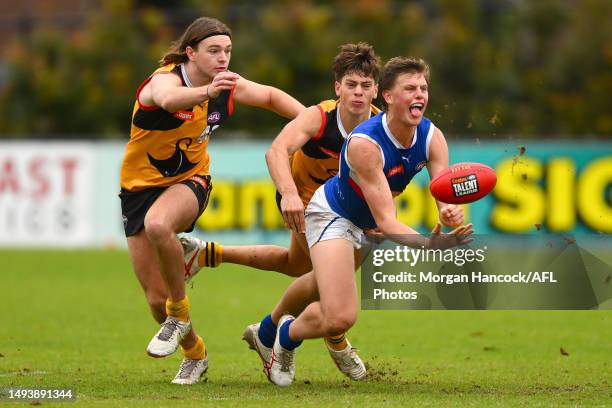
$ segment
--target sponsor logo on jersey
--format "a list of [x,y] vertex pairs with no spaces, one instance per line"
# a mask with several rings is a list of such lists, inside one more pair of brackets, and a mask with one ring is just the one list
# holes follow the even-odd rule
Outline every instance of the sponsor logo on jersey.
[[479,192],[479,189],[477,177],[475,174],[471,174],[464,176],[451,179],[451,183],[455,197],[459,197],[477,193]]
[[421,161],[420,164],[419,162],[415,168],[415,171],[419,171],[424,167],[426,166],[427,162],[428,161]]
[[397,174],[401,174],[404,173],[404,165],[403,167],[402,163],[391,168],[387,173],[387,177],[389,177],[389,178]]
[[209,114],[207,118],[207,122],[210,124],[214,124],[220,121],[221,117],[221,114],[218,112],[213,112]]
[[195,116],[194,112],[184,111],[178,111],[174,113],[174,117],[175,117],[184,121],[193,121]]

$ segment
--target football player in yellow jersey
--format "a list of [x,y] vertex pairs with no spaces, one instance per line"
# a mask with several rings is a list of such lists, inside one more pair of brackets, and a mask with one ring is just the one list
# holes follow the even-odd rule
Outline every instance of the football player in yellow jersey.
[[[363,43],[342,45],[333,63],[337,101],[325,101],[308,108],[286,126],[274,141],[266,155],[269,171],[278,191],[279,208],[288,227],[292,230],[290,248],[267,245],[251,246],[222,246],[217,243],[206,243],[192,237],[182,238],[187,264],[199,254],[204,262],[188,264],[190,276],[198,272],[201,266],[217,266],[221,261],[245,265],[260,269],[277,271],[292,276],[303,276],[295,281],[274,312],[259,323],[248,326],[244,333],[244,339],[259,353],[264,365],[264,370],[269,377],[271,349],[276,335],[276,324],[281,315],[288,312],[299,314],[304,306],[301,294],[316,287],[312,274],[307,274],[312,268],[308,247],[304,233],[304,210],[316,189],[337,172],[339,155],[343,143],[348,134],[359,124],[380,111],[371,104],[377,95],[377,83],[380,66],[379,59],[370,45]],[[329,353],[340,370],[354,380],[362,379],[366,373],[364,365],[344,335],[326,338]]]
[[196,220],[205,210],[212,185],[209,170],[209,159],[206,148],[210,135],[232,114],[234,101],[271,110],[287,118],[294,118],[304,109],[303,105],[281,90],[249,81],[228,70],[232,49],[231,32],[226,25],[213,18],[201,17],[192,23],[161,61],[162,67],[153,73],[138,89],[133,113],[130,139],[127,145],[121,172],[121,202],[125,231],[134,271],[143,288],[154,318],[161,324],[161,328],[148,345],[147,352],[154,357],[164,357],[174,352],[181,345],[184,357],[178,373],[172,382],[179,384],[194,384],[208,367],[207,352],[202,338],[196,335],[191,324],[188,299],[185,294],[185,273],[182,247],[176,233],[191,231]]

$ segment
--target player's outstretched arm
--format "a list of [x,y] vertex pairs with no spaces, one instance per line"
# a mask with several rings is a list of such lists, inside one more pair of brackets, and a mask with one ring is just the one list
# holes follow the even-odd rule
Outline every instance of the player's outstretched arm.
[[207,99],[207,86],[197,87],[191,88],[182,86],[181,79],[174,73],[169,72],[167,73],[160,73],[153,75],[150,82],[143,89],[139,96],[139,101],[145,105],[151,106],[152,105],[157,106],[169,112],[175,112],[184,109],[189,109]]
[[273,111],[281,116],[292,119],[306,108],[301,103],[291,96],[280,89],[270,86],[260,84],[241,77],[236,83],[236,87],[234,93],[234,98],[237,102],[248,105],[262,108]]
[[380,231],[390,239],[412,247],[427,246],[428,240],[413,229],[403,224],[396,219],[396,212],[392,194],[383,172],[383,165],[381,152],[378,146],[365,138],[357,137],[352,137],[347,147],[347,158],[356,177],[356,182],[360,188]]
[[303,111],[293,120],[286,125],[272,143],[266,154],[266,160],[270,175],[282,197],[281,202],[281,213],[286,224],[295,232],[302,233],[305,229],[303,204],[292,176],[289,157],[316,135],[322,123],[322,119],[318,108],[314,106]]
[[381,153],[377,145],[366,139],[355,137],[349,141],[347,156],[357,177],[356,181],[360,188],[376,222],[379,230],[390,239],[401,244],[413,247],[440,248],[446,248],[471,242],[469,237],[473,232],[471,224],[456,229],[447,234],[441,233],[439,224],[434,228],[431,239],[421,235],[413,229],[403,224],[397,220],[393,197],[383,172],[383,166]]
[[[438,174],[449,166],[449,156],[447,143],[441,131],[435,127],[429,147],[429,158],[427,166],[428,172],[432,181]],[[451,227],[456,227],[464,223],[464,215],[463,210],[460,206],[452,204],[448,204],[435,200],[439,210],[439,220],[445,225]]]

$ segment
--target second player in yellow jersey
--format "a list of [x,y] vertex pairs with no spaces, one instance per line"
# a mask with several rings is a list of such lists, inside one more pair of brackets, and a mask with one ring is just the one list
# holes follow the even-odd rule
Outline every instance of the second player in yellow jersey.
[[[321,124],[317,133],[295,152],[291,158],[291,174],[304,207],[306,207],[316,189],[328,179],[334,176],[338,171],[339,156],[342,145],[348,134],[341,119],[339,104],[340,100],[327,100],[316,105],[320,113],[321,119]],[[370,115],[374,116],[381,111],[373,105],[370,105]]]

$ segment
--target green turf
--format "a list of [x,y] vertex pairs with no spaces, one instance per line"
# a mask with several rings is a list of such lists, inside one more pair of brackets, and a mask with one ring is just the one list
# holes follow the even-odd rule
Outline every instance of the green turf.
[[231,266],[205,271],[189,290],[195,327],[203,334],[210,352],[210,368],[206,382],[189,388],[169,385],[179,364],[179,355],[157,360],[146,357],[145,348],[156,328],[124,251],[9,251],[0,251],[0,286],[3,295],[0,334],[0,387],[75,388],[78,402],[68,406],[173,406],[211,405],[216,406],[330,406],[416,406],[612,406],[612,311],[534,312],[364,311],[349,337],[369,366],[370,380],[358,383],[343,379],[327,355],[322,341],[308,341],[298,350],[296,382],[284,390],[266,382],[258,358],[240,339],[243,328],[269,311],[290,279],[280,275]]

